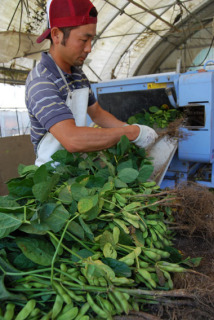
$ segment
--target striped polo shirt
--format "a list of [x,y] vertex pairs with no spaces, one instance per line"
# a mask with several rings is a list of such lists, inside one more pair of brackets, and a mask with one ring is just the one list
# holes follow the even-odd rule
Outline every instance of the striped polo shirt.
[[[46,53],[42,53],[41,60],[34,69],[30,72],[26,81],[26,92],[25,99],[31,123],[31,140],[34,146],[34,150],[36,151],[39,142],[46,132],[55,124],[61,121],[69,119],[75,119],[69,107],[65,104],[67,96],[67,88],[52,58]],[[71,91],[89,86],[89,97],[88,106],[93,105],[96,101],[89,82],[87,78],[81,69],[77,67],[71,67],[72,74],[63,73]]]

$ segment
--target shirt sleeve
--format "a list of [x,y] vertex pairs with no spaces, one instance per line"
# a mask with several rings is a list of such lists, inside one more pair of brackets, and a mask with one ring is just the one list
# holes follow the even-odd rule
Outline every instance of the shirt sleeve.
[[38,120],[41,125],[48,131],[55,124],[61,121],[69,119],[74,119],[72,112],[66,104],[58,87],[51,81],[46,78],[40,78],[39,81],[32,81],[30,84],[30,88],[28,88],[28,92],[27,96],[28,102],[29,113]]

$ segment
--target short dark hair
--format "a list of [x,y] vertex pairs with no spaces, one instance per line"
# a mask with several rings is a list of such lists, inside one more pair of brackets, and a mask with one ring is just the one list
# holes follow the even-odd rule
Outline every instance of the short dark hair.
[[[78,28],[78,26],[73,26],[75,27],[70,26],[72,27],[67,27],[59,28],[59,29],[63,34],[63,38],[61,44],[65,46],[68,38],[69,38],[69,37],[71,30]],[[92,7],[90,11],[89,16],[94,17],[96,18],[98,14],[98,13],[95,7]],[[51,40],[51,44],[53,43],[52,40],[51,36],[48,38]]]

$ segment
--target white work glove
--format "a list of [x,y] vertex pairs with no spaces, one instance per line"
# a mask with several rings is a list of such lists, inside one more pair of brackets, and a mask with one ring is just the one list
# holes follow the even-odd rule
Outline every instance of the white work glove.
[[144,125],[134,124],[132,125],[136,125],[140,128],[140,132],[137,138],[133,141],[131,142],[133,143],[140,148],[147,148],[151,146],[155,141],[158,137],[158,136],[154,129],[153,129],[149,127]]

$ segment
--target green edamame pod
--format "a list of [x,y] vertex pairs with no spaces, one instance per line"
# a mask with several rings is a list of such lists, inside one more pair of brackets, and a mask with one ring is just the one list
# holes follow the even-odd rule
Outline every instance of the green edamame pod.
[[156,242],[157,240],[157,236],[155,232],[151,227],[150,230],[150,231],[153,242]]
[[67,267],[65,263],[61,263],[60,266],[60,270],[64,272],[67,272]]
[[27,318],[33,310],[35,308],[36,304],[36,300],[32,299],[30,300],[29,300],[26,304],[21,310],[16,317],[15,320],[23,320]]
[[117,193],[122,194],[133,194],[133,189],[129,188],[122,188],[118,190],[117,189]]
[[131,305],[132,305],[133,310],[139,312],[140,310],[139,305],[136,301],[132,301]]
[[75,318],[78,314],[79,310],[78,307],[72,307],[72,308],[65,312],[62,311],[62,314],[56,319],[59,320],[69,320],[67,319],[71,320]]
[[104,309],[111,315],[114,315],[115,311],[114,313],[114,308],[112,304],[106,299],[102,298],[104,297],[98,296],[97,295],[97,299],[100,304],[103,308]]
[[148,214],[150,215],[146,215],[146,219],[150,220],[159,219],[160,219],[160,215],[158,214]]
[[166,251],[157,249],[155,248],[151,248],[150,250],[160,255],[161,257],[165,258],[169,258],[170,257],[170,253]]
[[142,232],[145,232],[146,231],[146,227],[140,220],[139,223],[139,227]]
[[50,320],[51,319],[52,311],[51,309],[51,311],[44,315],[40,320]]
[[125,210],[122,211],[122,212],[125,217],[130,219],[133,220],[139,221],[140,220],[139,216],[132,214]]
[[131,233],[130,232],[124,221],[119,219],[113,219],[114,222],[120,227],[121,227],[122,230],[127,234]]
[[139,264],[141,268],[147,268],[149,265],[149,263],[144,261],[139,260]]
[[123,311],[127,314],[129,313],[129,306],[128,301],[122,292],[115,290],[113,291],[112,292],[112,293],[114,296],[117,302],[121,307]]
[[78,302],[85,302],[85,298],[82,296],[76,295],[73,291],[68,289],[64,286],[63,287],[63,288],[69,296],[70,298]]
[[111,201],[111,203],[109,205],[109,209],[112,210],[115,208],[116,199],[114,195],[113,194]]
[[[89,316],[85,315],[80,318],[78,319],[81,320],[89,320],[91,318]],[[75,318],[75,320],[76,320],[76,319]]]
[[170,290],[171,289],[172,290],[174,286],[173,281],[172,281],[170,273],[166,271],[163,271],[164,276],[167,280],[167,282]]
[[115,197],[120,206],[122,207],[126,204],[127,200],[126,198],[117,193],[115,193]]
[[108,296],[108,297],[111,302],[114,306],[116,310],[117,314],[121,314],[123,311],[122,307],[119,305],[114,296],[111,291],[110,293],[109,291]]
[[139,227],[139,222],[135,220],[128,218],[125,216],[124,215],[124,220],[125,220],[135,227],[137,230]]
[[61,295],[62,298],[66,304],[71,304],[72,302],[71,298],[70,297],[65,291],[60,284],[55,281],[53,281],[53,286],[56,290],[59,295]]
[[56,298],[53,306],[52,315],[52,320],[56,319],[56,318],[61,311],[63,306],[64,301],[62,297],[58,294],[57,293]]
[[155,261],[157,261],[161,260],[161,256],[158,254],[148,249],[149,250],[143,250],[144,254],[149,258]]
[[119,242],[120,230],[116,225],[113,229],[113,235],[114,243],[117,244]]
[[82,317],[86,314],[90,307],[89,303],[87,301],[81,308],[79,312],[79,313],[75,319],[75,320],[79,320],[83,318]]
[[88,292],[87,294],[87,300],[90,306],[95,313],[102,318],[106,319],[108,318],[108,314],[95,303],[92,298],[90,294]]
[[30,317],[32,319],[38,319],[38,317],[41,313],[41,310],[38,308],[36,308],[31,312]]
[[150,225],[155,226],[159,223],[155,220],[146,220],[147,225]]
[[6,310],[4,316],[4,320],[12,320],[14,316],[15,305],[12,303],[8,303],[6,307]]
[[157,284],[156,286],[156,283],[152,278],[150,273],[148,273],[150,272],[144,269],[138,269],[139,274],[147,281],[148,281],[150,285],[154,288],[156,288]]

